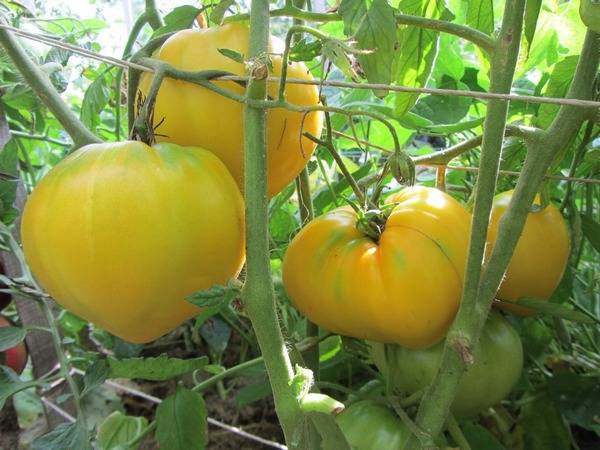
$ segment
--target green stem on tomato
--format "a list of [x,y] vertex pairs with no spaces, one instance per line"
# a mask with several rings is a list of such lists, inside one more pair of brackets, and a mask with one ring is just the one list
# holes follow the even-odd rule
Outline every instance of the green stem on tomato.
[[137,138],[148,145],[152,145],[154,142],[153,115],[153,110],[160,87],[165,76],[165,66],[159,65],[155,71],[146,97],[135,120],[130,134],[132,138]]
[[[498,172],[508,110],[508,102],[499,100],[489,100],[487,109],[482,146],[480,168],[476,189],[476,193],[468,257],[462,297],[458,313],[448,333],[440,367],[432,383],[425,392],[418,411],[416,420],[419,427],[432,436],[438,436],[446,420],[460,380],[472,355],[472,350],[476,344],[484,324],[491,303],[482,305],[478,300],[478,289],[480,281],[489,220]],[[499,93],[506,93],[510,92],[519,52],[525,5],[525,0],[507,0],[505,7],[501,31],[491,61],[491,77],[490,92]],[[420,448],[414,436],[405,444],[404,449],[409,450]]]
[[[115,80],[115,139],[119,142],[121,135],[121,91],[122,79],[124,68],[118,68]],[[130,57],[134,45],[142,29],[148,21],[146,12],[143,12],[134,23],[124,48],[122,56],[122,59],[126,59]]]
[[[246,309],[252,323],[264,360],[273,393],[275,408],[289,448],[304,448],[304,444],[297,436],[296,429],[302,423],[303,415],[292,382],[294,373],[280,327],[276,308],[269,254],[266,146],[266,112],[264,108],[246,104],[244,110],[245,135],[244,140],[245,169],[246,237],[247,271],[243,292],[243,297]],[[266,52],[269,35],[269,0],[251,0],[250,30],[248,58],[253,59],[261,56]],[[266,79],[251,79],[246,90],[246,98],[260,101],[266,99]]]
[[[83,124],[63,100],[53,86],[48,77],[29,56],[10,31],[0,27],[0,43],[19,71],[30,87],[54,115],[71,137],[73,141],[75,149],[90,143],[98,143],[102,140],[96,136],[88,129]],[[4,18],[0,15],[0,25],[5,23]]]
[[306,131],[303,135],[314,142],[324,147],[329,151],[352,190],[357,198],[358,202],[362,206],[366,204],[366,197],[360,188],[345,164],[342,158],[333,146],[331,146],[329,142],[318,138],[307,132]]

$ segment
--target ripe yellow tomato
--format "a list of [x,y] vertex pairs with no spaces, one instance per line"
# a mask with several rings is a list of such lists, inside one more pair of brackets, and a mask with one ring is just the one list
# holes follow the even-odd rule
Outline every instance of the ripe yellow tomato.
[[221,161],[210,152],[197,148],[186,148],[171,144],[160,144],[150,147],[139,141],[87,145],[63,160],[46,175],[32,193],[24,211],[21,231],[25,256],[35,276],[54,299],[68,310],[130,342],[141,343],[157,339],[201,310],[185,300],[187,295],[225,282],[238,274],[244,260],[243,200],[235,182]]
[[[200,146],[216,154],[226,165],[242,189],[244,164],[243,141],[244,130],[243,117],[243,105],[197,85],[173,79],[165,79],[162,83],[155,106],[154,119],[158,141],[171,142],[181,145]],[[244,24],[229,24],[220,27],[180,31],[168,39],[154,56],[181,70],[196,71],[215,69],[229,72],[236,75],[245,75],[245,66],[221,54],[218,49],[229,49],[248,56],[249,27]],[[307,163],[315,148],[315,144],[301,135],[304,131],[319,136],[322,128],[322,112],[309,113],[303,120],[303,114],[282,109],[270,109],[267,114],[268,170],[268,194],[273,196],[294,179]],[[286,100],[295,105],[313,106],[319,103],[317,86],[287,84],[285,90]],[[269,48],[273,69],[273,77],[281,74],[281,54],[284,48],[282,41],[271,36]],[[304,63],[291,62],[288,66],[288,77],[309,80],[313,79]],[[238,94],[244,94],[244,88],[235,82],[214,82]],[[145,74],[140,81],[140,91],[146,96],[151,80],[151,75]],[[270,82],[267,94],[272,98],[277,99],[279,84]]]
[[[524,228],[508,267],[503,281],[497,294],[497,298],[506,301],[516,301],[522,297],[529,297],[539,299],[549,299],[559,284],[567,264],[570,251],[570,242],[567,224],[558,209],[550,203],[545,209],[535,212],[529,212]],[[491,252],[497,237],[499,222],[508,207],[513,191],[508,191],[495,196],[488,232],[486,251],[487,257],[491,256]],[[501,306],[519,314],[531,315],[534,311],[528,308],[503,304]],[[539,205],[541,200],[538,195],[533,203]]]
[[283,283],[292,303],[310,320],[335,333],[382,342],[397,343],[410,348],[421,348],[430,346],[442,339],[454,317],[461,297],[470,227],[470,215],[463,206],[447,194],[432,188],[416,187],[406,189],[388,199],[394,206],[377,243],[356,228],[357,214],[350,208],[336,209],[310,222],[290,243],[283,265]]

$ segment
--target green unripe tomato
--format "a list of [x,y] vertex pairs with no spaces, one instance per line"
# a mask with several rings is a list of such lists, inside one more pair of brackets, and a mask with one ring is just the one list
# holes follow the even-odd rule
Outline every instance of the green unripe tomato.
[[410,432],[395,414],[386,406],[372,401],[362,400],[351,405],[335,418],[337,423],[349,443],[352,450],[399,450],[410,436]]
[[600,32],[600,0],[581,0],[580,5],[580,15],[583,22],[589,29],[596,32]]
[[[522,343],[516,330],[497,312],[491,312],[477,347],[474,353],[474,363],[468,368],[459,385],[458,392],[451,409],[456,415],[463,416],[474,415],[496,404],[506,397],[519,379],[523,364]],[[387,380],[399,391],[410,394],[426,388],[433,379],[441,360],[444,342],[423,350],[411,350],[392,344],[370,343],[370,351],[372,359]]]

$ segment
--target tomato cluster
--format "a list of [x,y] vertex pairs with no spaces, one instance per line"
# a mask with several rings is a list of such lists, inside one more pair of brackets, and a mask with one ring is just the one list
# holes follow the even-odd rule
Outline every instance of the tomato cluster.
[[[386,219],[379,240],[360,230],[360,220],[352,209],[342,208],[327,213],[305,226],[289,245],[283,266],[283,281],[290,300],[310,320],[329,330],[340,334],[373,341],[370,345],[371,357],[389,383],[399,391],[410,394],[423,389],[431,382],[440,362],[444,336],[456,313],[461,296],[470,228],[470,217],[465,208],[446,194],[431,188],[406,188],[387,200],[394,205]],[[566,223],[554,205],[541,208],[537,197],[497,295],[500,300],[513,302],[525,297],[548,299],[559,283],[569,255],[569,242]],[[523,358],[520,338],[510,324],[497,313],[491,313],[474,356],[475,361],[463,378],[452,409],[457,415],[473,415],[499,402],[509,393],[521,374]],[[488,236],[486,262],[491,254],[497,235],[499,223],[512,197],[512,192],[505,192],[495,197]],[[518,314],[532,314],[531,310],[515,305],[500,304]]]
[[[142,343],[157,339],[200,311],[184,299],[191,294],[238,276],[244,262],[244,211],[243,198],[244,134],[243,105],[203,87],[168,78],[163,81],[153,109],[155,146],[133,141],[88,145],[66,158],[46,175],[31,195],[22,218],[23,251],[32,270],[45,289],[65,308],[128,341]],[[364,219],[352,208],[339,208],[313,220],[291,241],[283,262],[283,283],[293,305],[309,319],[332,332],[371,341],[371,357],[389,382],[402,392],[414,392],[428,385],[439,364],[443,339],[458,310],[465,274],[471,219],[469,212],[452,197],[434,188],[411,187],[389,197],[387,207],[377,216],[379,235],[364,232]],[[559,282],[570,254],[567,228],[559,211],[551,205],[531,212],[497,296],[508,303],[526,297],[549,299]],[[464,377],[452,410],[461,415],[474,414],[504,399],[522,372],[522,350],[518,335],[498,313],[491,314],[475,354],[475,362]],[[222,48],[244,56],[248,52],[249,28],[241,23],[173,34],[153,56],[180,70],[217,70],[234,75],[245,75],[246,66]],[[268,193],[271,197],[292,181],[305,166],[316,146],[302,133],[321,134],[322,113],[303,114],[280,108],[267,111],[267,161]],[[361,430],[381,426],[384,438],[377,448],[396,448],[405,431],[391,412],[379,404],[358,402],[337,419],[356,449],[371,448],[374,442],[364,442]],[[320,103],[317,87],[290,83],[282,93],[290,103],[312,107]],[[499,223],[513,193],[507,192],[496,197],[489,227],[486,259],[493,250]],[[268,45],[273,77],[281,75],[283,42],[271,37]],[[305,64],[292,62],[287,67],[288,77],[313,80]],[[234,81],[211,81],[235,94],[244,94],[244,86]],[[144,73],[140,83],[141,97],[147,96],[152,76]],[[278,83],[268,84],[269,98],[278,98]],[[502,306],[522,315],[532,312],[517,305]]]
[[[243,184],[243,105],[199,86],[165,78],[158,93],[153,115],[156,120],[154,134],[161,143],[151,146],[131,141],[86,146],[64,160],[50,171],[33,192],[25,208],[22,225],[22,240],[27,261],[44,288],[65,308],[128,341],[138,343],[151,341],[170,331],[201,310],[185,300],[186,296],[236,277],[244,263],[244,231],[243,200],[239,189]],[[190,70],[217,69],[236,75],[245,75],[245,65],[219,52],[223,47],[247,56],[249,33],[248,25],[233,24],[209,29],[180,31],[169,38],[154,56],[179,69]],[[316,145],[302,136],[301,129],[319,136],[322,125],[321,113],[293,113],[281,108],[269,111],[267,121],[269,195],[275,195],[303,169]],[[287,100],[298,105],[316,106],[319,100],[317,87],[308,85],[287,85],[283,94]],[[304,63],[290,63],[287,70],[290,77],[312,80]],[[243,93],[245,89],[236,82],[214,82],[235,93]],[[281,56],[270,57],[274,77],[281,73]],[[142,97],[146,94],[151,78],[143,76],[140,85]],[[271,37],[270,49],[281,53],[282,41]],[[268,95],[276,98],[279,86],[270,83]]]

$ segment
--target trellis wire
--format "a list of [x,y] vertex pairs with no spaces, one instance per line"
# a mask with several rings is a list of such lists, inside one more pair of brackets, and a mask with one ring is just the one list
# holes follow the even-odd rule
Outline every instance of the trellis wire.
[[[324,86],[354,89],[381,90],[387,90],[395,92],[465,97],[487,100],[496,99],[510,101],[521,101],[530,103],[564,105],[593,108],[600,108],[600,101],[531,96],[527,95],[487,93],[467,90],[457,90],[433,88],[423,88],[395,85],[371,83],[358,83],[330,80],[308,80],[293,78],[287,78],[285,83]],[[8,25],[0,24],[0,27],[8,30],[22,37],[59,48],[122,68],[129,68],[146,72],[155,72],[152,68],[89,50],[35,33],[24,31]],[[244,76],[228,75],[214,78],[216,79],[234,81],[246,81],[250,78]],[[280,82],[280,77],[268,77],[267,82],[276,83]]]
[[[212,418],[208,417],[207,422],[212,425],[243,437],[273,448],[281,450],[288,450],[287,446],[261,437],[245,431],[238,427],[232,426]],[[105,384],[112,386],[114,388],[139,397],[159,405],[162,401],[160,398],[150,395],[137,389],[122,385],[108,379]],[[77,420],[67,412],[47,399],[46,397],[42,397],[42,402],[70,422],[74,422]],[[84,371],[75,368],[71,371],[80,375],[85,375]]]

